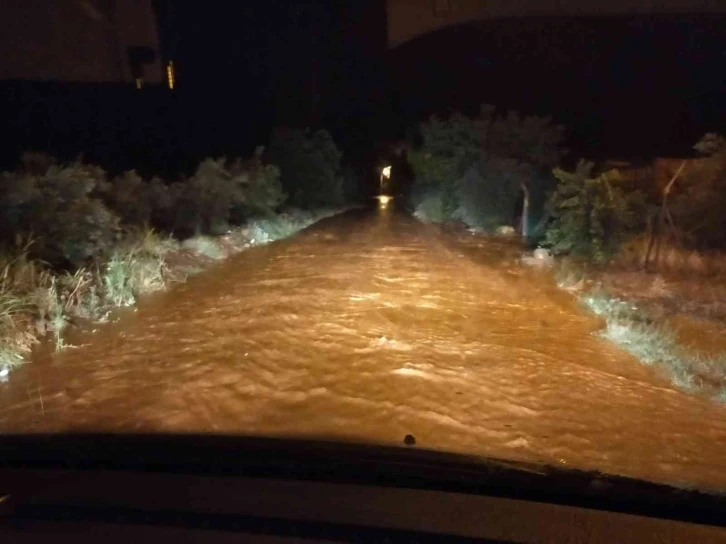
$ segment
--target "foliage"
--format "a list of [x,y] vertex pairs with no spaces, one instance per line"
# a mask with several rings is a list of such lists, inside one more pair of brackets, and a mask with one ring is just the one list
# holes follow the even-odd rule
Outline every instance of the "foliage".
[[417,146],[409,146],[407,156],[414,174],[412,202],[419,215],[439,218],[445,221],[454,219],[463,221],[471,226],[492,229],[503,224],[511,224],[515,215],[515,206],[524,188],[537,196],[536,203],[542,204],[548,178],[540,174],[555,165],[564,153],[562,146],[564,135],[562,127],[553,124],[551,118],[534,116],[524,117],[515,112],[497,116],[493,107],[483,106],[479,116],[473,119],[457,114],[445,120],[434,117],[420,126],[421,143]]
[[147,189],[147,185],[135,170],[126,172],[110,181],[103,180],[98,186],[97,193],[111,210],[113,210],[123,223],[129,225],[141,225],[150,223],[152,212],[152,206]]
[[445,186],[454,184],[480,156],[480,135],[473,121],[467,117],[457,114],[446,120],[442,120],[435,116],[420,126],[420,133],[423,144],[419,147],[409,149],[407,155],[413,171],[416,184],[426,186]]
[[440,187],[429,187],[423,191],[414,201],[414,216],[418,219],[424,222],[443,223],[452,219],[454,211],[447,203],[451,200],[444,196],[444,189]]
[[150,226],[182,235],[197,233],[222,234],[230,224],[240,224],[252,216],[272,214],[286,199],[279,178],[279,170],[276,166],[262,164],[262,147],[251,158],[229,160],[222,158],[204,160],[190,179],[168,185],[157,177],[146,183],[135,171],[128,171],[110,181],[102,181],[99,185],[97,192],[109,208],[115,212],[126,226]]
[[513,159],[492,157],[488,159],[481,159],[457,182],[458,206],[453,215],[455,219],[460,220],[472,227],[493,231],[499,226],[512,224],[515,206],[520,194],[520,185],[523,179],[530,179],[533,175],[533,169],[525,163],[520,163]]
[[715,134],[707,134],[693,147],[707,156],[686,168],[680,179],[675,182],[670,202],[670,212],[676,225],[683,237],[682,241],[693,247],[703,248],[724,247],[726,243],[726,216],[723,212],[726,207],[726,138]]
[[129,306],[134,304],[138,296],[142,294],[157,291],[163,288],[165,284],[165,267],[163,259],[149,255],[134,250],[128,251],[119,250],[114,253],[106,264],[103,274],[104,295],[109,303],[114,306]]
[[181,244],[181,248],[207,257],[216,260],[220,260],[225,258],[225,254],[216,239],[210,236],[202,235],[198,235],[184,240]]
[[592,178],[592,163],[581,161],[573,173],[556,168],[554,173],[559,182],[551,198],[550,207],[551,219],[547,227],[544,244],[558,254],[570,254],[598,262],[606,261],[615,254],[625,240],[637,231],[639,226],[637,209],[643,204],[638,192],[626,192],[618,184],[620,178],[617,171],[610,171]]
[[272,217],[262,218],[252,220],[249,225],[249,237],[257,243],[265,243],[285,238],[309,226],[319,220],[335,213],[332,209],[326,209],[322,208],[315,211],[292,209]]
[[[696,392],[704,386],[702,376],[706,375],[723,383],[726,381],[726,358],[722,355],[706,358],[683,347],[678,342],[674,331],[666,325],[654,323],[649,314],[627,302],[601,292],[587,294],[582,300],[592,311],[606,320],[606,327],[600,334],[631,354],[644,364],[655,366],[665,371],[674,385],[686,391]],[[723,402],[726,398],[718,394],[717,399]],[[725,390],[726,386],[722,386],[721,393]]]
[[231,213],[232,220],[236,225],[252,217],[261,216],[269,216],[283,204],[287,198],[282,186],[280,169],[275,164],[263,164],[264,147],[258,147],[252,158],[246,161],[236,160],[232,167],[233,171],[240,172],[245,180],[241,194],[241,198],[234,203]]
[[341,162],[342,154],[338,149],[330,134],[323,129],[315,132],[294,129],[285,131],[277,131],[273,136],[267,157],[270,163],[277,165],[280,169],[282,186],[289,196],[290,204],[304,209],[340,205],[343,201],[343,181],[341,173]]
[[[180,247],[191,248],[214,258],[223,258],[225,254],[218,241],[208,236],[197,236],[180,244],[168,234],[162,235],[149,225],[176,236],[195,233],[222,233],[231,224],[250,223],[250,229],[265,234],[258,241],[267,241],[289,235],[333,212],[327,209],[275,215],[286,198],[277,166],[263,163],[263,149],[259,148],[251,158],[230,160],[223,158],[205,160],[190,179],[168,184],[157,178],[147,182],[132,170],[110,179],[101,168],[76,162],[65,166],[45,154],[25,153],[20,169],[0,174],[0,371],[19,364],[37,339],[47,334],[53,335],[57,349],[64,346],[62,332],[75,318],[100,319],[110,307],[134,304],[139,295],[161,289],[168,282],[167,253]],[[339,172],[340,155],[325,133],[316,133],[307,144],[311,153],[306,160],[324,159],[324,173]]]
[[2,241],[6,247],[15,245],[14,238],[32,235],[36,240],[31,249],[32,256],[65,266],[79,266],[94,256],[108,251],[119,235],[118,219],[94,194],[97,184],[105,180],[105,173],[97,167],[77,163],[67,166],[52,165],[42,174],[24,170],[2,173],[0,180],[0,222]]
[[563,146],[565,138],[564,127],[554,124],[552,118],[548,116],[523,116],[517,112],[510,111],[503,115],[495,115],[495,107],[486,105],[481,108],[480,118],[477,123],[482,136],[480,137],[483,149],[487,155],[497,157],[509,159],[529,165],[534,168],[539,169],[550,170],[558,164],[565,152]]

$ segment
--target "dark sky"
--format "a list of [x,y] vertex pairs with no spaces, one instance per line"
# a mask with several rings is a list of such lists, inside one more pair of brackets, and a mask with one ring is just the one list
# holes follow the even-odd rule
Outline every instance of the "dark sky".
[[318,1],[252,0],[232,2],[175,3],[173,32],[177,37],[173,55],[179,60],[179,82],[210,114],[265,129],[272,124],[327,125],[347,147],[370,146],[376,139],[397,136],[431,112],[474,111],[484,102],[541,114],[551,114],[568,127],[576,152],[619,156],[683,154],[705,130],[720,130],[726,122],[726,17],[711,15],[507,19],[462,25],[433,32],[384,53],[386,35],[385,2],[322,0]]
[[538,113],[550,113],[569,128],[573,147],[593,155],[612,154],[624,156],[678,154],[688,150],[694,141],[706,130],[723,130],[726,122],[726,18],[719,16],[661,16],[501,20],[462,25],[430,34],[398,47],[390,56],[398,109],[405,124],[432,111],[442,112],[449,108],[475,111],[482,102]]
[[168,55],[177,59],[179,91],[193,98],[200,109],[229,122],[258,126],[262,130],[272,125],[329,126],[340,139],[349,140],[352,146],[363,129],[368,135],[372,129],[363,127],[378,108],[371,100],[371,93],[382,88],[380,68],[385,44],[385,1],[357,0],[342,2],[335,0],[298,1],[277,0],[234,2],[207,1],[201,9],[199,3],[173,3],[162,0],[157,3],[160,15],[163,39]]

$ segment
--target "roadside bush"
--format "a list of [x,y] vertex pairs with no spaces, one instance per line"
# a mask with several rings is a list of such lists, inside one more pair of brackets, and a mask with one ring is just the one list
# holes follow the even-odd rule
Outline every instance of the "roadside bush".
[[520,186],[522,180],[530,178],[533,174],[532,168],[524,163],[520,163],[515,160],[495,157],[487,159],[481,159],[457,182],[458,205],[453,215],[455,219],[460,220],[470,226],[492,232],[499,226],[512,224],[515,214],[515,207],[521,191]]
[[239,224],[254,216],[268,216],[274,213],[286,200],[287,196],[283,189],[280,170],[276,165],[263,163],[264,147],[258,147],[252,158],[246,161],[237,160],[232,166],[232,171],[240,174],[244,182],[238,200],[234,202],[231,213],[232,223]]
[[214,237],[203,235],[198,235],[187,239],[182,242],[180,248],[202,255],[215,260],[220,260],[226,257],[225,253],[219,243]]
[[76,163],[68,166],[50,166],[44,174],[35,174],[23,170],[3,173],[1,181],[3,190],[0,194],[0,211],[3,241],[6,246],[13,246],[17,237],[32,236],[35,242],[30,249],[32,257],[40,258],[50,263],[68,267],[78,267],[93,257],[108,252],[119,235],[118,219],[94,194],[97,185],[105,180],[105,173],[100,168]]
[[311,225],[320,219],[334,215],[335,210],[322,208],[314,211],[294,209],[290,209],[285,212],[278,215],[265,218],[252,219],[249,224],[249,237],[257,243],[265,243],[270,242],[288,237]]
[[124,225],[140,225],[149,224],[152,216],[152,203],[147,189],[147,185],[144,181],[135,171],[131,170],[109,181],[104,181],[98,184],[97,192],[106,204],[119,218]]
[[648,313],[628,302],[610,296],[604,293],[591,293],[583,297],[583,301],[593,312],[606,320],[606,326],[600,334],[634,356],[643,364],[656,366],[664,371],[674,385],[688,392],[708,391],[717,385],[722,393],[717,399],[724,402],[726,398],[723,393],[726,389],[726,359],[723,354],[712,357],[706,357],[680,344],[674,331],[666,324],[656,324]]
[[113,253],[104,266],[101,277],[103,286],[103,298],[106,303],[115,306],[128,306],[133,305],[139,295],[153,292],[163,289],[166,283],[167,268],[164,255],[176,245],[172,242],[161,238],[152,231],[141,231],[126,238]]
[[[556,165],[564,152],[562,145],[564,134],[562,127],[553,124],[551,118],[534,116],[524,117],[515,112],[497,116],[493,107],[483,105],[480,115],[473,119],[457,114],[445,120],[434,117],[420,126],[420,145],[408,147],[407,157],[414,173],[414,185],[411,195],[411,206],[422,215],[436,216],[444,221],[459,220],[473,227],[492,229],[502,225],[511,225],[516,217],[515,208],[525,192],[530,196],[527,202],[539,206],[535,215],[541,215],[546,190],[549,184],[544,173]],[[529,208],[520,213],[531,214]]]
[[429,187],[422,191],[414,200],[414,216],[418,219],[424,222],[439,223],[445,223],[453,218],[454,209],[446,203],[450,201],[450,198],[444,195],[445,188],[437,187]]
[[555,254],[570,254],[597,262],[606,262],[617,252],[623,242],[630,238],[642,227],[641,214],[637,213],[643,204],[641,196],[637,191],[625,192],[618,184],[620,178],[617,171],[609,171],[596,177],[592,176],[592,163],[581,161],[573,173],[556,168],[554,173],[559,182],[550,201],[550,220],[548,224],[543,245],[550,247]]
[[330,134],[324,130],[313,132],[294,129],[285,131],[277,131],[273,136],[267,156],[269,162],[279,167],[282,185],[289,196],[290,204],[304,209],[340,205],[343,201],[343,181],[341,173],[341,162],[342,154],[338,149]]
[[425,186],[440,186],[453,185],[471,166],[481,156],[481,134],[473,120],[457,113],[445,121],[434,116],[420,126],[421,145],[417,147],[408,149],[407,156],[413,171],[415,184]]
[[182,234],[200,233],[221,234],[229,228],[229,219],[230,211],[234,205],[242,199],[242,191],[243,177],[237,172],[230,171],[227,159],[223,158],[215,159],[207,158],[200,164],[192,177],[178,185],[179,197],[177,201],[176,230]]
[[263,164],[261,158],[263,148],[259,148],[252,159],[245,161],[238,159],[229,162],[226,158],[213,159],[209,158],[202,162],[193,176],[188,180],[174,185],[172,191],[177,193],[175,232],[221,234],[226,232],[231,224],[238,224],[255,215],[266,215],[275,211],[285,199],[280,180],[280,173],[276,166]]

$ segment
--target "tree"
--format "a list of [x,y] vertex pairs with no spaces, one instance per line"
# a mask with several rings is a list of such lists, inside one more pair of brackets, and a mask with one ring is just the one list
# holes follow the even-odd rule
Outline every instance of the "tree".
[[[407,156],[414,173],[413,201],[415,206],[426,199],[428,209],[435,210],[437,217],[462,220],[470,225],[486,228],[512,222],[516,201],[523,195],[523,234],[528,235],[527,221],[531,196],[538,203],[543,202],[546,187],[546,175],[563,155],[564,128],[554,124],[550,117],[522,116],[515,112],[497,115],[494,107],[485,105],[476,119],[457,114],[443,120],[435,116],[419,127],[420,145],[409,145]],[[433,205],[431,198],[441,199],[437,206]]]
[[640,225],[638,211],[643,202],[639,192],[625,192],[619,185],[621,175],[615,170],[592,177],[593,163],[580,161],[574,172],[567,172],[561,169],[555,169],[554,174],[559,182],[550,200],[550,218],[545,237],[545,244],[558,254],[570,254],[597,262],[605,262],[616,253],[622,243],[637,230]]
[[282,185],[293,205],[308,209],[317,207],[338,205],[343,202],[343,182],[341,170],[342,153],[337,147],[330,134],[324,130],[313,131],[293,129],[284,131],[277,131],[273,136],[267,156],[269,162],[279,167]]

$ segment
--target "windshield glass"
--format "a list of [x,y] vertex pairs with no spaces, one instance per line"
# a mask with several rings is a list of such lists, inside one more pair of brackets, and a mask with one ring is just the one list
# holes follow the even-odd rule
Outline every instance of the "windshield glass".
[[634,15],[634,2],[559,3],[550,9],[535,2],[504,3],[407,1],[184,3],[167,1],[111,2],[96,0],[47,7],[31,1],[1,8],[0,97],[6,146],[0,151],[0,429],[5,433],[117,432],[190,433],[314,438],[422,448],[624,475],[643,480],[722,491],[726,488],[726,224],[726,131],[724,61],[726,17],[709,2],[654,2]]

